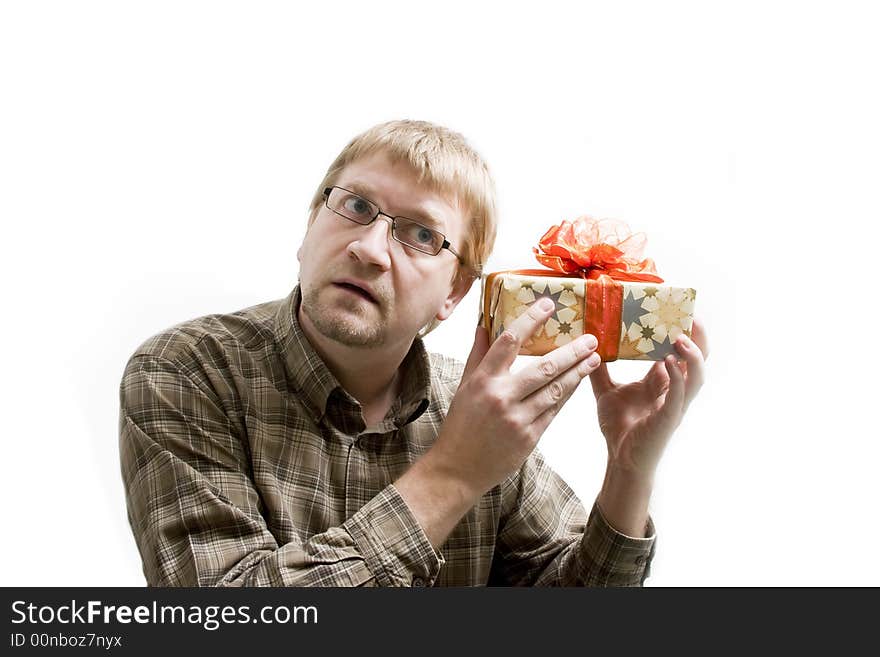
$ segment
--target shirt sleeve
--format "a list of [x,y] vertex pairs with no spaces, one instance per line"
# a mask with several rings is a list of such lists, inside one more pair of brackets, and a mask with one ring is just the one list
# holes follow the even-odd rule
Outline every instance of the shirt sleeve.
[[588,515],[580,501],[569,487],[545,462],[540,454],[535,450],[514,478],[507,480],[505,511],[502,516],[491,583],[538,586],[641,586],[649,574],[656,540],[653,522],[649,517],[645,538],[630,537],[617,531],[608,524],[595,504]]
[[389,485],[340,526],[279,546],[262,515],[260,495],[251,475],[249,447],[242,427],[205,381],[184,371],[177,363],[153,355],[137,355],[128,362],[120,387],[120,459],[129,519],[142,560],[147,583],[152,586],[417,586],[434,581],[443,562],[393,485]]

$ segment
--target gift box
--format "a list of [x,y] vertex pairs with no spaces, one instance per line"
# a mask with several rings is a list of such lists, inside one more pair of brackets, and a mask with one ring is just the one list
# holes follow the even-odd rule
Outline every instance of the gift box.
[[488,330],[491,342],[532,304],[544,296],[550,298],[556,306],[554,313],[535,335],[523,344],[519,353],[525,355],[542,355],[586,333],[594,334],[600,342],[597,351],[605,362],[621,359],[640,360],[661,360],[668,354],[677,354],[673,344],[681,333],[691,335],[696,292],[693,288],[667,286],[658,275],[653,260],[641,257],[647,239],[640,233],[632,234],[625,223],[615,220],[580,217],[572,221],[565,221],[547,231],[533,250],[537,259],[548,268],[501,271],[483,275],[481,290],[482,323]]

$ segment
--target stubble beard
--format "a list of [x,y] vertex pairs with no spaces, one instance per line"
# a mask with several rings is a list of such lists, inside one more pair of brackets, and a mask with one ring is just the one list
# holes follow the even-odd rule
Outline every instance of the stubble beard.
[[350,347],[380,347],[386,345],[388,324],[386,314],[377,306],[379,318],[373,319],[370,312],[363,309],[370,302],[345,299],[340,305],[346,310],[331,309],[319,300],[320,288],[311,287],[303,290],[301,308],[318,332],[326,338]]

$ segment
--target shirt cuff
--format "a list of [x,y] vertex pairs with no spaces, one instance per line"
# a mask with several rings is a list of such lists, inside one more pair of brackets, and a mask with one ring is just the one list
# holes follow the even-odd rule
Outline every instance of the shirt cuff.
[[637,538],[622,534],[609,525],[596,504],[594,502],[580,546],[582,562],[585,566],[584,577],[590,584],[604,586],[641,586],[650,573],[650,566],[655,550],[656,534],[653,521],[649,516],[646,528],[646,538]]
[[389,485],[342,525],[349,533],[380,586],[432,586],[445,560],[433,547],[416,519],[395,487]]

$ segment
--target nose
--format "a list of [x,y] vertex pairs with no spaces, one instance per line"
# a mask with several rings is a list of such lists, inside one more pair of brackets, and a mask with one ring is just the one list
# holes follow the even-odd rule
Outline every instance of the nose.
[[381,212],[376,219],[369,225],[362,228],[358,238],[350,243],[348,249],[350,254],[363,263],[377,265],[382,271],[390,268],[391,261],[389,248],[391,239],[390,232],[393,221]]

